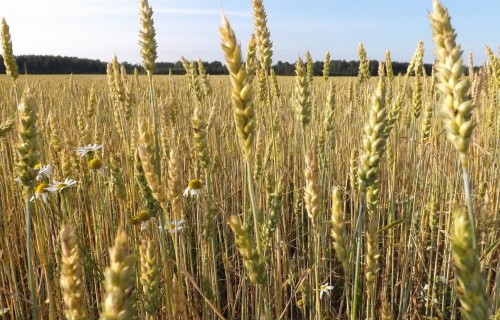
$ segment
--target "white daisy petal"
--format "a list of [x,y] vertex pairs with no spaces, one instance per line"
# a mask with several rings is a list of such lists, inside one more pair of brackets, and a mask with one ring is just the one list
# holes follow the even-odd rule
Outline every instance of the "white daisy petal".
[[[167,223],[164,227],[164,231],[166,231],[169,233],[176,233],[179,231],[183,230],[185,221],[184,219],[178,220],[180,221],[173,220]],[[161,231],[161,226],[159,228]]]
[[333,290],[334,286],[329,285],[329,283],[328,282],[322,285],[321,285],[319,289],[315,289],[320,291],[320,299],[322,299],[324,293],[326,293],[329,297],[330,295],[330,291]]
[[38,170],[36,180],[40,180],[44,178],[45,178],[49,179],[52,173],[52,168],[50,164],[43,166]]
[[95,144],[90,144],[88,145],[83,147],[79,147],[74,149],[77,154],[82,158],[89,153],[95,152],[96,151],[102,148],[103,145]]
[[54,192],[61,191],[67,188],[69,188],[75,186],[78,182],[78,181],[68,178],[67,178],[62,182],[54,180],[53,179],[53,183],[50,186],[45,189],[46,190],[50,192]]

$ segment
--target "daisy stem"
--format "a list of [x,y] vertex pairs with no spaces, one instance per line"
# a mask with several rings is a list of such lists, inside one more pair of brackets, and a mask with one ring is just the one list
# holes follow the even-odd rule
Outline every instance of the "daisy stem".
[[31,229],[32,219],[32,207],[30,199],[31,191],[32,190],[28,189],[26,200],[26,248],[27,252],[26,252],[28,267],[28,275],[30,294],[30,298],[32,311],[32,315],[34,320],[38,319],[38,313],[36,295],[34,277],[33,267],[32,262],[32,247],[31,243],[32,233]]

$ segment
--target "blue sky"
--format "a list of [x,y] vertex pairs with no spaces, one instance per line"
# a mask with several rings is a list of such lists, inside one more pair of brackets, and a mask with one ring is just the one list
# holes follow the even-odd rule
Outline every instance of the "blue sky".
[[[343,1],[264,0],[273,47],[273,63],[279,60],[293,62],[309,49],[314,60],[323,60],[325,52],[329,50],[333,59],[357,60],[357,44],[363,42],[370,60],[383,60],[387,49],[391,51],[393,61],[409,61],[420,39],[425,42],[425,62],[432,62],[434,58],[428,14],[432,7],[432,0],[348,0]],[[109,61],[115,53],[119,60],[137,63],[141,61],[137,43],[139,27],[138,0],[0,0],[0,15],[6,18],[11,30],[15,54],[48,54],[94,58]],[[221,10],[223,9],[244,49],[253,29],[251,0],[150,0],[149,4],[153,7],[158,46],[158,61],[178,61],[182,55],[189,59],[223,60],[218,32]],[[442,0],[443,4],[448,8],[466,59],[469,52],[473,53],[476,65],[485,61],[484,45],[489,45],[496,53],[500,44],[500,0]]]

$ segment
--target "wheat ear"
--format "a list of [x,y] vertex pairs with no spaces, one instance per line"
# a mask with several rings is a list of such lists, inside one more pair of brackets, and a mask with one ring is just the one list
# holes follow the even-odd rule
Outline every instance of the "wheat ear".
[[247,159],[251,158],[254,136],[255,127],[254,112],[254,108],[252,100],[252,87],[248,80],[245,67],[241,60],[241,49],[237,42],[234,32],[225,16],[222,14],[222,26],[219,30],[222,42],[221,46],[224,53],[228,70],[230,75],[232,90],[231,95],[232,99],[233,111],[236,127],[237,134],[242,142],[244,151]]
[[142,285],[144,296],[144,306],[148,316],[153,317],[157,315],[160,309],[161,303],[161,294],[159,284],[160,279],[159,274],[159,266],[155,252],[155,247],[151,240],[147,241],[142,241],[140,248],[140,264],[141,270],[140,281]]
[[461,304],[461,313],[465,320],[488,320],[488,301],[486,295],[486,285],[484,275],[481,270],[477,250],[474,243],[473,232],[470,221],[464,211],[458,210],[454,214],[453,236],[451,242],[452,254],[454,259],[455,273],[458,279],[456,286],[457,291]]
[[270,39],[270,34],[269,30],[267,26],[267,15],[262,0],[253,0],[252,2],[254,23],[256,41],[259,55],[259,59],[261,67],[266,73],[268,72],[272,62],[272,43]]
[[104,276],[105,276],[104,285],[105,296],[102,305],[102,311],[100,315],[100,320],[134,319],[136,315],[136,310],[134,288],[135,290],[135,279],[133,267],[134,261],[133,255],[128,254],[127,237],[124,231],[120,229],[116,236],[114,246],[109,250],[110,262],[110,266],[105,269]]
[[470,82],[463,72],[463,65],[460,47],[456,42],[456,34],[451,24],[451,19],[447,10],[437,1],[433,1],[433,11],[430,15],[433,37],[436,47],[435,52],[438,59],[436,64],[437,78],[441,81],[437,86],[444,95],[444,99],[440,111],[444,126],[447,132],[447,136],[458,152],[462,170],[469,217],[473,231],[473,239],[475,244],[476,240],[474,207],[472,203],[472,194],[470,184],[470,178],[468,168],[468,149],[472,133],[475,123],[472,118],[473,101],[469,95]]
[[325,81],[327,81],[330,73],[330,57],[331,59],[330,53],[328,50],[325,54],[324,62],[323,67],[323,77]]
[[358,47],[358,53],[360,61],[359,63],[358,82],[361,83],[367,82],[370,78],[370,68],[369,64],[370,64],[369,60],[367,60],[367,56],[366,51],[363,44],[359,42]]
[[61,271],[60,284],[62,289],[64,302],[66,306],[64,313],[68,320],[83,320],[88,318],[86,309],[84,296],[85,292],[82,269],[80,262],[80,257],[75,228],[70,225],[63,225],[60,232],[61,250]]
[[346,280],[349,276],[351,271],[350,268],[350,260],[351,249],[349,244],[349,240],[347,235],[347,231],[344,211],[342,209],[342,204],[339,189],[335,187],[332,192],[331,225],[331,235],[334,241],[334,248],[336,256],[339,262],[341,262]]
[[1,122],[0,123],[0,138],[4,137],[6,134],[14,128],[15,123],[14,119],[10,118],[8,118]]
[[233,215],[230,218],[228,222],[235,236],[235,242],[241,255],[250,280],[254,283],[260,285],[265,285],[267,282],[267,276],[265,264],[261,256],[256,249],[247,229],[243,227],[239,218]]
[[435,51],[438,61],[436,65],[437,77],[441,82],[437,85],[440,90],[444,95],[444,99],[440,111],[444,126],[447,132],[447,136],[459,153],[462,166],[468,168],[468,163],[467,156],[470,139],[475,123],[472,119],[472,111],[473,107],[472,100],[468,93],[470,86],[470,80],[464,76],[463,69],[462,52],[459,45],[455,42],[456,34],[451,24],[451,19],[447,10],[437,1],[433,1],[434,10],[430,15],[433,37],[436,47]]
[[15,83],[19,75],[17,63],[14,54],[13,55],[12,42],[9,27],[5,18],[2,18],[1,37],[3,53],[2,52],[4,62],[6,69],[6,73]]
[[152,17],[153,11],[148,2],[148,0],[140,0],[140,20],[141,24],[140,37],[139,43],[141,52],[142,61],[144,68],[150,77],[154,73],[155,61],[157,57],[157,43],[155,38],[156,34],[154,26],[154,22]]

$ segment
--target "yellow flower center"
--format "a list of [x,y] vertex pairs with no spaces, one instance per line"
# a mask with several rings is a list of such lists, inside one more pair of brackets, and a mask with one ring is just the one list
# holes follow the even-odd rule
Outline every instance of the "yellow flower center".
[[194,179],[190,180],[188,185],[189,189],[193,190],[197,190],[201,189],[203,185],[202,184],[198,179]]
[[90,169],[95,170],[97,170],[101,168],[103,164],[101,159],[95,158],[89,161],[89,165]]
[[139,212],[137,216],[136,217],[141,221],[148,221],[151,217],[151,216],[146,210],[142,210],[144,211]]
[[46,183],[42,183],[40,184],[36,187],[36,188],[35,192],[38,193],[44,193],[45,191],[44,189],[48,187],[49,185]]
[[300,309],[302,309],[304,307],[304,303],[302,299],[299,299],[296,303],[297,307]]
[[40,168],[42,167],[40,163],[38,165],[37,163],[34,167],[35,171],[36,170],[42,169]]

